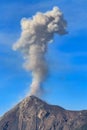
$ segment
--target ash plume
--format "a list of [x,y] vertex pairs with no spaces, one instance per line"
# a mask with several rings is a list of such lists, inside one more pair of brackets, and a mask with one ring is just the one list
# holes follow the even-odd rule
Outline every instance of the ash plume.
[[49,11],[45,13],[38,12],[36,15],[31,18],[23,18],[21,21],[21,35],[17,42],[13,45],[13,49],[21,51],[23,54],[24,60],[25,58],[25,64],[24,62],[25,68],[29,71],[31,71],[32,75],[32,83],[31,83],[29,95],[37,95],[37,96],[42,92],[42,88],[41,86],[43,82],[47,76],[48,70],[48,66],[45,57],[45,55],[47,51],[47,47],[49,43],[49,42],[53,40],[54,34],[56,34],[63,35],[67,33],[66,30],[66,24],[67,26],[66,20],[65,22],[62,12],[58,9],[60,8],[54,7],[52,11]]

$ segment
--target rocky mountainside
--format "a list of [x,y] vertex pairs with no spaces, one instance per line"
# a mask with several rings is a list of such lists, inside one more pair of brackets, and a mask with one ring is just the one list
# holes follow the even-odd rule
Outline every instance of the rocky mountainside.
[[58,106],[49,105],[43,101],[33,96],[31,96],[26,98],[15,107],[11,110],[6,113],[5,115],[0,118],[0,130],[87,130],[87,111],[69,111],[62,108]]

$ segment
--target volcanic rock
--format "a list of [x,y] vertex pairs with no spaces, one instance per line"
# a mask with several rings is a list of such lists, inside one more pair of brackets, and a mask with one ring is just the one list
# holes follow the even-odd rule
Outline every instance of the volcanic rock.
[[87,130],[87,112],[86,110],[80,111],[73,111],[67,110],[61,107],[53,105],[49,105],[45,102],[34,96],[30,96],[26,98],[18,104],[12,109],[5,114],[0,118],[0,130]]

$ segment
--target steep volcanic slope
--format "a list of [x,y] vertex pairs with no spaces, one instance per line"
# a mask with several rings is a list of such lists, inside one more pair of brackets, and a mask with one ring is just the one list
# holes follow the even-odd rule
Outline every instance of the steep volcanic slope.
[[32,96],[26,98],[21,102],[14,108],[5,114],[0,120],[0,130],[87,130],[87,111],[79,111],[77,112],[73,111],[69,111],[57,106],[55,106],[49,105],[36,97]]

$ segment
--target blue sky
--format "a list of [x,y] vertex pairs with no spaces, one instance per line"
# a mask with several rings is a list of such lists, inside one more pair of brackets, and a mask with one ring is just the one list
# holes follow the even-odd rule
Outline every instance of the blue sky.
[[85,0],[78,0],[80,1],[72,0],[60,0],[62,1],[54,0],[43,0],[45,1],[39,0],[14,0],[16,1],[8,0],[2,0],[4,1],[0,1],[0,115],[1,115],[12,107],[24,97],[29,88],[28,88],[31,82],[31,75],[30,73],[25,71],[23,67],[23,61],[22,56],[19,52],[15,52],[12,50],[12,46],[18,38],[20,35],[21,30],[20,25],[20,21],[22,17],[30,17],[39,11],[44,12],[52,9],[54,5],[55,6],[58,6],[63,12],[68,24],[67,31],[68,29],[69,34],[61,37],[56,35],[55,35],[53,44],[50,44],[49,47],[47,55],[47,59],[49,64],[49,75],[47,79],[44,83],[44,86],[46,93],[43,98],[45,100],[49,103],[59,105],[67,109],[77,110],[86,109],[87,109],[87,93],[86,95],[87,89],[87,21],[87,1]]

